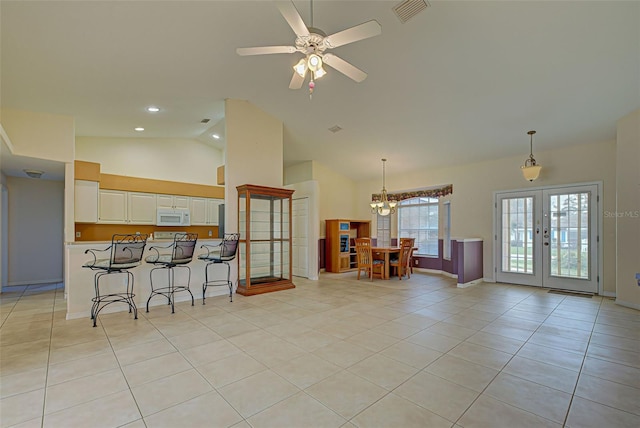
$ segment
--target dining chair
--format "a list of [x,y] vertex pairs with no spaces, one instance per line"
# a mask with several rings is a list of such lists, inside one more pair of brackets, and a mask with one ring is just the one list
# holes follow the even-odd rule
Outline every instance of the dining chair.
[[409,279],[411,277],[410,276],[413,272],[413,259],[412,261],[415,244],[415,238],[410,238],[406,237],[408,238],[400,238],[400,246],[402,246],[402,242],[407,241],[411,242],[411,251],[407,259],[408,266],[407,273]]
[[409,273],[410,269],[409,264],[409,260],[412,250],[413,246],[409,238],[405,240],[401,240],[400,245],[400,249],[399,258],[390,260],[389,264],[394,270],[397,274],[400,281],[405,274],[410,277]]
[[373,260],[371,238],[355,238],[357,261],[357,277],[358,281],[360,278],[361,271],[367,272],[372,282],[374,274],[378,274],[382,279],[384,276],[384,260]]

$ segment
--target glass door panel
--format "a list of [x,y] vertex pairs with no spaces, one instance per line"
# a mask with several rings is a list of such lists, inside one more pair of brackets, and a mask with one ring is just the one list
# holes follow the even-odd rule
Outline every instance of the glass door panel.
[[538,192],[519,192],[499,194],[497,203],[499,228],[498,226],[499,266],[496,273],[498,282],[510,282],[531,285],[539,285],[540,265],[535,254],[539,247],[538,241],[540,229],[539,221],[535,211],[538,205],[537,201],[539,197]]
[[588,292],[597,292],[597,235],[597,196],[597,186],[581,186],[569,188],[544,190],[545,241],[543,250],[546,263],[544,267],[544,283],[546,287],[567,289]]

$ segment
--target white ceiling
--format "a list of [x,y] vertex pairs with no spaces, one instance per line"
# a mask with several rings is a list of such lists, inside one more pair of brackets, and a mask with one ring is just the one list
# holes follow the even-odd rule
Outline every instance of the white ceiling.
[[[332,69],[317,84],[311,101],[306,90],[288,90],[292,67],[302,54],[241,57],[234,52],[237,47],[293,44],[295,35],[271,1],[1,1],[1,107],[75,116],[77,136],[208,138],[208,130],[223,119],[225,98],[246,99],[285,123],[285,166],[313,158],[356,180],[379,177],[382,157],[388,158],[387,173],[521,155],[523,162],[529,151],[528,131],[535,128],[534,153],[545,149],[615,139],[616,120],[640,107],[640,2],[546,1],[431,1],[431,6],[403,25],[391,10],[400,1],[314,1],[314,26],[330,34],[375,18],[382,25],[382,35],[335,49],[334,53],[368,73],[368,78],[359,85]],[[294,1],[305,22],[310,26],[310,2]],[[158,105],[163,111],[152,116],[143,110],[148,105]],[[334,134],[327,129],[337,124],[344,130]],[[136,125],[147,128],[143,135],[132,130]],[[212,119],[207,125],[199,122],[204,118]]]

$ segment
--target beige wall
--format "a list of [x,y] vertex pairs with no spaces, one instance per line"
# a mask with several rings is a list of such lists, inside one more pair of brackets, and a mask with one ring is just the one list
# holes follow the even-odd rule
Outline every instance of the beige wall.
[[313,161],[307,161],[295,165],[289,166],[284,169],[284,184],[286,185],[308,181],[313,179]]
[[11,177],[7,177],[8,197],[9,197],[8,210],[10,225],[8,232],[8,285],[14,285],[59,282],[63,280],[63,241],[64,207],[64,182],[56,181]]
[[222,151],[199,141],[188,139],[150,138],[120,138],[76,137],[75,159],[79,160],[100,163],[102,173],[198,184],[209,185],[216,185],[216,173],[217,167],[223,164],[223,158]]
[[[387,190],[391,192],[453,183],[453,192],[451,196],[452,236],[462,238],[478,237],[484,239],[484,278],[493,278],[493,252],[494,218],[493,200],[495,191],[533,188],[574,183],[603,181],[602,207],[601,212],[615,210],[615,179],[616,145],[615,141],[569,147],[535,153],[537,161],[543,166],[540,178],[532,183],[524,181],[519,167],[527,156],[498,159],[490,161],[407,173],[401,176],[387,176]],[[604,265],[603,279],[604,291],[611,294],[615,292],[615,222],[605,221],[602,232]],[[371,218],[369,207],[371,193],[380,192],[379,180],[358,183],[357,192],[354,198],[357,202],[357,216],[363,218]]]
[[18,155],[64,162],[74,162],[74,145],[75,135],[74,118],[66,116],[9,109],[3,109],[2,114],[2,124],[13,145],[13,154]]
[[640,273],[640,111],[639,109],[618,121],[617,136],[617,203],[614,214],[604,219],[608,223],[616,222],[617,248],[617,266],[616,303],[640,309],[640,289],[635,278],[636,273]]
[[313,179],[319,183],[319,202],[320,236],[325,237],[326,231],[325,220],[339,218],[365,220],[369,219],[370,215],[364,216],[358,216],[356,207],[357,195],[357,187],[354,181],[320,163],[313,161]]
[[[266,113],[247,101],[227,99],[225,105],[226,144],[225,161],[225,231],[229,233],[238,231],[238,217],[237,186],[245,184],[254,184],[272,187],[283,187],[283,126],[282,121]],[[232,281],[236,282],[238,277],[237,266],[234,262],[231,266]]]

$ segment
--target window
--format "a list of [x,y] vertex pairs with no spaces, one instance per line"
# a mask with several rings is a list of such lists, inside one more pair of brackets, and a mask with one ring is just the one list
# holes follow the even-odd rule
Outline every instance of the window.
[[390,231],[391,215],[383,216],[377,214],[377,246],[384,247],[389,247],[391,244]]
[[438,256],[438,200],[434,198],[422,197],[418,197],[401,201],[398,205],[398,219],[399,237],[410,237],[415,238],[415,244],[418,249],[416,253],[418,255]]
[[443,258],[447,260],[451,260],[451,233],[450,229],[451,223],[451,205],[449,201],[443,203],[444,214],[443,234]]

